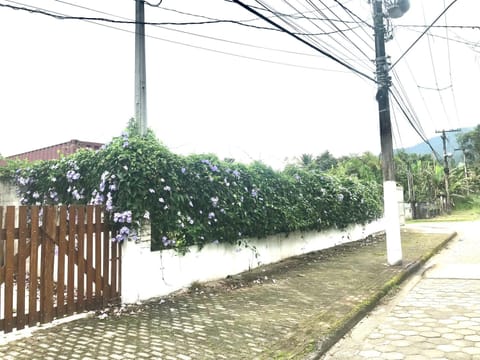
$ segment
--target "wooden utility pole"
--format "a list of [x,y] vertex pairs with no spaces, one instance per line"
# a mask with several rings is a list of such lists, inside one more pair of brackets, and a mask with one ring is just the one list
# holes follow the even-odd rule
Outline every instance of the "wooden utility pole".
[[466,149],[464,148],[457,148],[459,149],[455,149],[455,151],[462,151],[464,164],[464,174],[466,185],[466,194],[469,195],[469,191],[468,176],[468,169],[467,164]]
[[373,0],[373,11],[375,38],[376,64],[376,78],[378,85],[376,98],[378,103],[380,128],[383,179],[384,199],[384,216],[386,225],[387,261],[389,265],[398,265],[402,263],[402,253],[400,231],[400,224],[393,156],[393,148],[392,133],[389,102],[389,88],[391,84],[391,79],[389,75],[389,65],[385,50],[385,31],[383,5],[383,0]]
[[446,146],[447,138],[446,133],[449,132],[458,132],[462,130],[458,129],[451,129],[449,130],[437,130],[436,133],[441,133],[441,137],[443,144],[444,169],[445,194],[446,196],[446,209],[447,213],[450,212],[451,208],[451,203],[449,187],[449,175],[450,171],[449,166],[449,160],[448,162],[449,155],[447,152]]
[[146,134],[147,128],[146,89],[146,71],[145,48],[145,27],[144,4],[144,0],[136,0],[136,15],[135,38],[135,119],[139,128],[140,135],[143,136]]

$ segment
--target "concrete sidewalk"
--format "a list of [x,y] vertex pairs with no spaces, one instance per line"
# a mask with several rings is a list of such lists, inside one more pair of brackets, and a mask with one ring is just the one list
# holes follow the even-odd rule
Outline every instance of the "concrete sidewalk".
[[385,241],[380,238],[372,238],[359,242],[290,259],[217,282],[206,284],[195,284],[189,291],[128,308],[114,309],[101,316],[89,317],[33,332],[30,336],[5,343],[0,348],[0,359],[231,359],[302,359],[317,355],[356,318],[371,307],[390,289],[403,279],[421,259],[429,256],[446,242],[452,233],[446,228],[426,234],[403,232],[404,267],[390,267],[386,265]]
[[431,259],[424,267],[422,272],[412,278],[403,288],[399,295],[392,301],[376,308],[374,312],[360,323],[341,341],[337,343],[323,359],[327,360],[338,359],[398,359],[411,360],[450,359],[454,360],[469,359],[480,359],[480,238],[479,234],[480,222],[456,223],[454,225],[460,235],[439,254]]

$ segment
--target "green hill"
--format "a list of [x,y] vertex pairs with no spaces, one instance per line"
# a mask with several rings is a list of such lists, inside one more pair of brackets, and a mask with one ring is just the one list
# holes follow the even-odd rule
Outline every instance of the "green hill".
[[[457,135],[474,130],[470,127],[468,128],[462,128],[460,132],[451,133],[447,133],[447,144],[446,142],[447,153],[452,154],[454,159],[456,163],[463,161],[463,156],[461,151],[455,151],[459,146],[457,140]],[[430,154],[433,152],[426,143],[422,142],[413,146],[403,149],[406,153],[413,154]],[[429,139],[430,143],[437,153],[443,158],[443,143],[440,135]],[[398,152],[401,149],[397,149]]]

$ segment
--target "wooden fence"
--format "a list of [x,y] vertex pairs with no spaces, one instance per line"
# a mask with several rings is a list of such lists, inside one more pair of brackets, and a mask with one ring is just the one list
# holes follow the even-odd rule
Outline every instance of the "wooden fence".
[[40,207],[15,206],[0,207],[0,331],[9,332],[13,330],[48,322],[59,318],[88,310],[100,309],[111,303],[119,302],[121,291],[121,247],[116,243],[110,241],[110,232],[107,225],[103,220],[103,210],[100,206],[54,206]]

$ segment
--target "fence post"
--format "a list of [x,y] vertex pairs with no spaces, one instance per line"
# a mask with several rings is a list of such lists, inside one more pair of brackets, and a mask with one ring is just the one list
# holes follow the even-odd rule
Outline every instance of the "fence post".
[[53,319],[53,288],[54,256],[56,232],[56,209],[52,206],[45,206],[44,211],[42,245],[41,274],[41,323],[51,322]]
[[151,224],[149,222],[143,224],[141,228],[138,241],[125,241],[122,245],[122,261],[121,259],[122,269],[121,285],[122,291],[122,302],[127,303],[133,303],[143,298],[142,292],[145,287],[151,279],[145,272],[143,267],[145,263],[142,259],[143,255],[151,252]]

